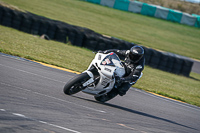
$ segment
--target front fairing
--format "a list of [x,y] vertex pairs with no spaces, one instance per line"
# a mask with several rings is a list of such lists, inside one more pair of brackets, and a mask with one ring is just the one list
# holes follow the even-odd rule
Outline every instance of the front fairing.
[[[106,65],[110,66],[114,66],[115,68],[115,73],[117,76],[122,77],[125,75],[125,69],[121,61],[118,56],[114,53],[110,53],[110,54],[106,56],[104,60],[102,62],[103,65],[105,62],[105,60],[107,64]],[[110,60],[110,62],[108,61],[106,60]]]

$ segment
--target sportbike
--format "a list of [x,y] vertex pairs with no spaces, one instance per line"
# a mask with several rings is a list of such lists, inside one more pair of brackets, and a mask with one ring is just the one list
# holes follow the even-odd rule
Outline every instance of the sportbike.
[[121,62],[120,58],[113,52],[107,54],[99,53],[96,54],[95,57],[90,64],[87,70],[77,75],[72,79],[64,86],[64,90],[63,90],[65,94],[70,95],[75,94],[81,91],[88,94],[93,95],[96,100],[102,102],[108,101],[109,100],[113,98],[111,95],[110,99],[106,99],[108,100],[101,99],[105,96],[109,94],[109,93],[112,89],[116,89],[118,85],[115,76],[122,77],[125,75],[125,68],[123,62]]

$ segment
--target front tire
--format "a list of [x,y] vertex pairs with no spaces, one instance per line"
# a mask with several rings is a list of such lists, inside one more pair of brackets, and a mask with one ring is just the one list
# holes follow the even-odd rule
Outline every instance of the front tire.
[[83,83],[90,79],[90,76],[86,73],[82,73],[78,75],[77,75],[65,85],[63,90],[65,94],[70,95],[75,94],[79,92],[84,89],[86,88],[82,86]]

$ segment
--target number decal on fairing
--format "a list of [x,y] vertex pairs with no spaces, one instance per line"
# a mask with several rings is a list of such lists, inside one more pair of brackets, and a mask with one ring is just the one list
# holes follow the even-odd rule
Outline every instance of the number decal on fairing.
[[106,57],[105,61],[102,62],[103,65],[110,64],[112,62],[107,58]]

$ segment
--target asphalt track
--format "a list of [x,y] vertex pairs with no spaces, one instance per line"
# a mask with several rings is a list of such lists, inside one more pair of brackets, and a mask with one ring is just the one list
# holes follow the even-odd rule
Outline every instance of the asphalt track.
[[200,133],[200,108],[195,106],[151,94],[137,89],[131,88],[125,96],[121,97],[119,96],[107,103],[103,104],[96,102],[92,96],[81,92],[73,96],[68,96],[63,93],[63,87],[67,81],[75,75],[75,74],[61,70],[44,66],[38,63],[15,57],[0,54],[0,133],[70,133]]

